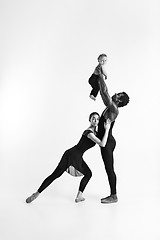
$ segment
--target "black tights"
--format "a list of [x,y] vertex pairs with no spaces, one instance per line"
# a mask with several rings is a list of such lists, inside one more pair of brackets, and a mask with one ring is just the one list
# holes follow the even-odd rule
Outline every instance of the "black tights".
[[[45,179],[39,188],[38,191],[40,193],[51,184],[54,180],[58,178],[66,171],[67,167],[60,167],[59,164],[52,174]],[[81,171],[84,176],[83,177],[81,180],[79,188],[79,191],[83,192],[88,182],[92,176],[92,173],[87,164],[83,161],[82,164],[83,168],[83,172]]]
[[106,146],[101,148],[101,153],[104,163],[108,178],[111,192],[111,194],[116,194],[116,175],[114,171],[114,162],[113,153],[115,146],[116,142],[115,144],[115,141],[113,137],[108,139],[107,144]]

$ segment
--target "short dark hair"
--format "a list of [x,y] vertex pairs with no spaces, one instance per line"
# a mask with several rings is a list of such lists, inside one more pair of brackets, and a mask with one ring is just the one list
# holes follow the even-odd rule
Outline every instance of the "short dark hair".
[[107,55],[103,53],[104,54],[100,54],[97,59],[98,59],[99,62],[100,58],[105,57],[107,57]]
[[122,107],[128,104],[129,102],[129,97],[125,92],[121,92],[121,94],[123,94],[120,98],[121,101],[118,103],[118,107]]
[[92,112],[89,116],[89,121],[90,121],[92,116],[94,115],[98,115],[100,117],[99,113],[95,112]]

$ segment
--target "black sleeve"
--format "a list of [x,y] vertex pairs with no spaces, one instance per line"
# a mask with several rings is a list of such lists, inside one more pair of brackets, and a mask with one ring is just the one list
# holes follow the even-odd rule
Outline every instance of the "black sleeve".
[[86,136],[90,133],[93,133],[93,131],[89,130],[85,130],[83,133],[84,136]]

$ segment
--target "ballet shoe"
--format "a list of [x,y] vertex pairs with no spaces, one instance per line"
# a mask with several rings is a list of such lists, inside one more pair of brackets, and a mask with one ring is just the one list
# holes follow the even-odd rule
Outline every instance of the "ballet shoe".
[[34,200],[39,196],[39,193],[37,192],[35,193],[34,193],[29,197],[26,199],[26,203],[30,203]]
[[86,199],[82,197],[80,198],[76,198],[75,201],[77,203],[85,200]]

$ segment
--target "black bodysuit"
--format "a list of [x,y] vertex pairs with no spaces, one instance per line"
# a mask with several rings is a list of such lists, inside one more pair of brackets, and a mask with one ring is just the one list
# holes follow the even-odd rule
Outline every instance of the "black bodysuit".
[[79,190],[79,191],[83,192],[86,186],[92,175],[92,173],[88,166],[83,159],[82,155],[83,157],[84,152],[96,145],[95,144],[92,140],[87,137],[88,134],[93,132],[90,130],[85,130],[83,133],[81,138],[77,145],[65,151],[57,167],[52,174],[45,179],[42,184],[38,190],[39,194],[40,193],[47,187],[57,178],[59,177],[66,171],[73,176],[80,176],[84,175],[80,183]]
[[[113,137],[112,133],[112,129],[114,125],[115,121],[114,120],[111,124],[108,135],[107,142],[105,146],[106,147],[101,147],[101,152],[102,158],[105,166],[106,174],[107,172],[110,188],[111,194],[116,194],[116,175],[114,169],[114,161],[113,152],[115,148],[116,144],[115,138]],[[100,139],[102,139],[104,135],[105,130],[104,127],[104,122],[106,121],[102,113],[101,117],[100,118],[98,126],[98,130],[97,137]]]

